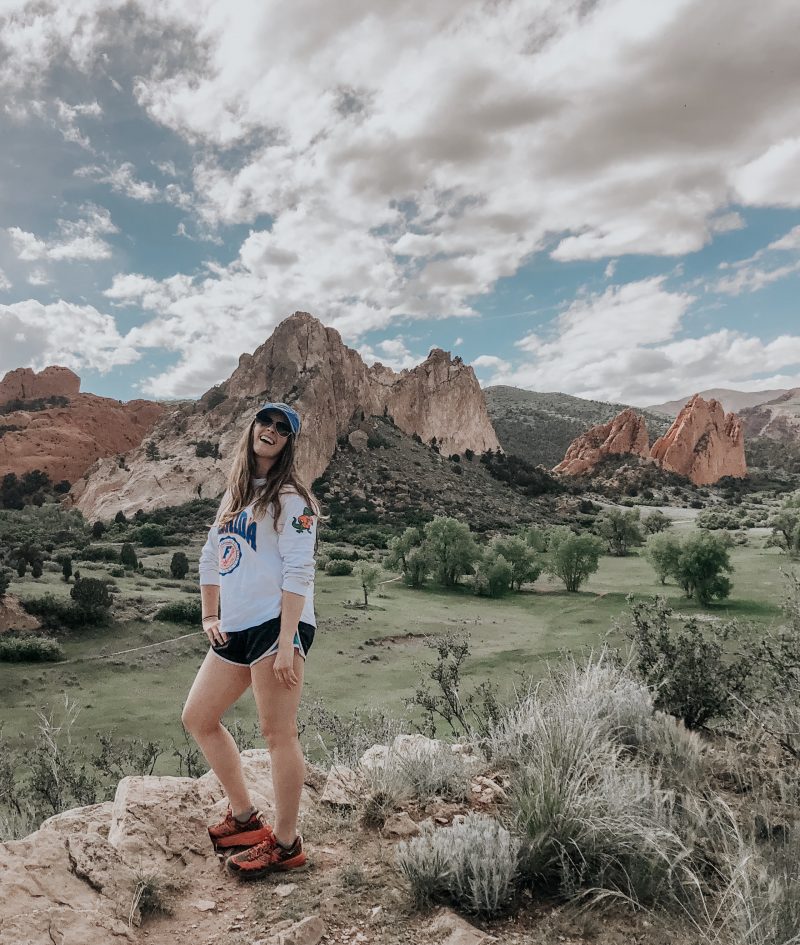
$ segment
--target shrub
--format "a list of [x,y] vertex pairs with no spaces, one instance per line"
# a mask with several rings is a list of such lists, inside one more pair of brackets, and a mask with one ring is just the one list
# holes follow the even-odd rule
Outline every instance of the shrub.
[[730,561],[729,552],[730,541],[725,537],[705,533],[688,536],[681,545],[681,551],[675,569],[675,578],[684,589],[688,598],[695,597],[701,604],[707,604],[714,598],[722,599],[729,596],[733,584],[722,572],[733,572],[733,567]]
[[424,804],[437,797],[452,801],[464,802],[470,794],[470,775],[463,754],[453,751],[448,743],[418,736],[409,740],[399,736],[383,755],[373,760],[368,766],[364,776],[368,784],[371,796],[384,798],[384,804],[395,806],[412,799]]
[[523,535],[511,537],[498,537],[493,540],[490,547],[503,557],[508,563],[511,569],[509,587],[519,591],[523,583],[537,581],[544,568],[544,562],[542,557],[534,546],[528,543]]
[[519,842],[507,829],[488,815],[470,812],[463,820],[448,827],[436,829],[429,821],[421,826],[421,834],[411,840],[399,842],[396,853],[398,867],[409,881],[415,901],[420,906],[437,901],[445,901],[464,911],[488,917],[499,915],[511,905],[515,896],[518,873]]
[[164,530],[158,525],[151,523],[147,523],[140,526],[136,529],[135,538],[144,547],[156,547],[165,545],[165,537]]
[[389,553],[384,562],[384,566],[390,570],[399,570],[403,573],[404,583],[412,587],[421,587],[427,578],[434,564],[434,558],[428,546],[424,545],[424,534],[421,528],[409,526],[401,534],[390,539],[388,543]]
[[138,560],[133,545],[128,542],[124,542],[121,548],[119,558],[120,562],[125,568],[132,569],[136,569],[138,566]]
[[12,576],[10,570],[4,567],[0,567],[0,599],[5,595],[11,582]]
[[723,646],[735,628],[731,622],[721,627],[712,625],[704,636],[695,618],[684,619],[682,628],[674,629],[670,621],[673,611],[663,596],[635,602],[630,594],[627,599],[630,606],[627,624],[617,625],[633,644],[634,666],[640,677],[654,691],[656,707],[680,719],[690,728],[696,728],[713,719],[725,719],[732,713],[737,698],[747,692],[752,666],[748,660],[727,661]]
[[212,442],[208,440],[199,440],[195,447],[195,455],[199,458],[205,458],[210,457],[215,458],[219,458],[219,446],[218,442]]
[[677,536],[663,532],[652,534],[648,538],[645,546],[644,555],[654,569],[661,583],[665,584],[668,577],[675,575],[681,551],[681,542]]
[[343,560],[330,560],[324,571],[329,575],[338,576],[348,575],[352,574],[353,566],[351,562]]
[[112,597],[105,582],[94,578],[81,578],[76,580],[70,591],[70,595],[75,602],[76,607],[85,614],[90,614],[98,616],[112,606]]
[[170,571],[173,578],[180,579],[185,578],[189,570],[189,562],[185,552],[175,552],[172,557],[170,564]]
[[200,602],[193,600],[180,600],[167,603],[158,610],[155,615],[156,619],[178,623],[195,624],[200,624],[202,616],[201,606]]
[[0,637],[0,661],[11,662],[32,662],[55,661],[63,659],[63,651],[58,641],[50,637],[24,634],[16,635],[12,633],[8,633]]

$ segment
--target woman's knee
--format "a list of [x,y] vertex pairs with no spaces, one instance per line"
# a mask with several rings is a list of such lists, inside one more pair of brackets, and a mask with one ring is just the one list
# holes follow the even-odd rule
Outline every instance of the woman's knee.
[[299,737],[296,721],[280,720],[282,721],[262,720],[260,724],[262,734],[266,741],[270,749],[286,744],[297,741]]
[[220,719],[203,712],[201,708],[196,708],[188,704],[184,708],[181,717],[181,721],[185,729],[192,735],[199,736],[216,732],[221,723]]

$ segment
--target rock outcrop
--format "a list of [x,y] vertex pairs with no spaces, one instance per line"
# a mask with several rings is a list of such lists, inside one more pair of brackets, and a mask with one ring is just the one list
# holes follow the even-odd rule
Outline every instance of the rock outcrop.
[[591,474],[605,457],[612,455],[630,455],[652,460],[663,469],[684,476],[697,485],[713,484],[724,476],[743,477],[747,475],[742,422],[735,413],[725,414],[720,403],[714,399],[706,401],[697,393],[684,406],[668,431],[649,448],[647,427],[643,417],[629,407],[608,423],[594,426],[572,442],[563,460],[553,471],[573,476]]
[[[359,942],[382,941],[384,920],[403,924],[409,941],[482,943],[494,940],[445,908],[419,918],[409,913],[402,893],[387,883],[382,904],[368,912],[361,897],[341,897],[341,866],[356,857],[369,875],[384,876],[388,847],[418,832],[425,821],[434,830],[454,823],[468,812],[492,811],[504,794],[505,775],[497,772],[493,779],[476,773],[490,770],[465,746],[451,746],[418,736],[403,736],[403,747],[373,746],[359,763],[359,770],[383,763],[392,751],[462,751],[472,763],[468,799],[456,803],[438,799],[426,805],[424,819],[418,805],[397,811],[386,831],[326,829],[330,807],[322,792],[327,780],[324,770],[308,763],[299,806],[299,828],[314,872],[283,873],[250,897],[240,880],[226,872],[214,853],[205,826],[224,817],[227,804],[225,793],[213,771],[198,778],[163,776],[127,776],[118,783],[114,800],[74,809],[50,818],[26,838],[0,842],[0,945],[108,945],[119,942],[171,945],[189,935],[194,943],[228,941],[232,930],[238,931],[237,940],[275,945],[318,945],[332,926],[337,941]],[[256,749],[241,752],[243,773],[254,804],[274,823],[275,797],[269,751]],[[153,896],[170,907],[168,916],[147,915],[139,894],[150,880]],[[291,919],[286,919],[281,900],[291,896]],[[246,915],[255,899],[260,900],[257,917]]]
[[21,368],[10,371],[0,381],[0,406],[11,400],[20,400],[27,401],[57,396],[71,398],[78,395],[80,388],[80,377],[68,368],[56,365],[47,367],[37,373],[29,368]]
[[738,416],[733,413],[725,414],[721,404],[713,398],[707,401],[699,395],[694,395],[681,410],[669,431],[654,443],[651,450],[651,457],[664,469],[687,477],[696,485],[711,485],[726,476],[741,478],[747,475],[742,424]]
[[[402,431],[438,445],[443,455],[500,448],[473,369],[436,347],[420,365],[397,373],[378,362],[368,369],[358,353],[344,344],[338,332],[309,314],[298,312],[279,323],[271,337],[252,354],[243,354],[232,376],[194,403],[179,405],[163,417],[151,434],[163,459],[148,460],[142,447],[127,455],[125,470],[112,460],[100,460],[75,484],[68,500],[91,518],[111,518],[119,509],[127,513],[178,504],[199,497],[217,497],[224,489],[229,460],[256,407],[265,400],[284,401],[296,407],[303,418],[303,429],[298,441],[298,469],[308,484],[325,471],[341,436],[350,434],[362,415],[390,415]],[[195,444],[202,439],[218,444],[222,460],[196,456]]]
[[600,462],[608,456],[630,454],[646,458],[649,454],[649,439],[646,423],[643,417],[631,408],[627,408],[607,423],[594,426],[574,440],[568,449],[563,461],[554,468],[554,472],[575,476],[593,471]]
[[[127,403],[79,391],[81,379],[69,369],[53,365],[36,374],[28,368],[11,371],[0,382],[0,406],[21,400],[21,408],[0,415],[0,472],[21,475],[34,469],[43,470],[55,483],[64,480],[75,483],[98,458],[122,454],[141,443],[165,410],[163,404],[137,399]],[[63,399],[54,405],[42,407],[41,402],[52,398]]]

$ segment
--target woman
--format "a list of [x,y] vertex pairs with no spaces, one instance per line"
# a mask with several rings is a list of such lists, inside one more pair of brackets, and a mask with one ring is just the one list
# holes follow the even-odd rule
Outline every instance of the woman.
[[[208,828],[216,852],[231,853],[225,864],[240,877],[257,877],[269,871],[300,868],[307,864],[301,837],[296,830],[305,766],[297,731],[296,716],[301,694],[305,658],[314,638],[316,624],[313,605],[314,557],[318,506],[308,489],[298,480],[295,468],[295,444],[302,424],[297,411],[283,403],[266,403],[258,410],[239,443],[220,508],[199,559],[203,628],[212,645],[190,690],[182,716],[183,725],[192,734],[225,790],[230,804],[223,821]],[[222,715],[251,686],[271,758],[276,817],[274,829],[254,807],[244,780],[239,753],[233,737],[220,722]]]

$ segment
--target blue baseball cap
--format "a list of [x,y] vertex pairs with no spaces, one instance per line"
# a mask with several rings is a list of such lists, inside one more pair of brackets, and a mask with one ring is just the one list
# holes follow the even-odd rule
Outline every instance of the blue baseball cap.
[[262,414],[271,409],[280,411],[284,414],[295,435],[299,434],[301,427],[301,420],[299,414],[291,407],[285,403],[280,402],[274,403],[269,401],[261,406],[256,414],[255,419],[261,419]]

